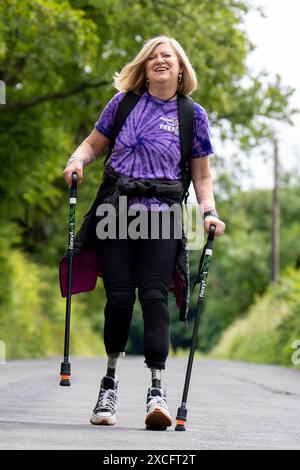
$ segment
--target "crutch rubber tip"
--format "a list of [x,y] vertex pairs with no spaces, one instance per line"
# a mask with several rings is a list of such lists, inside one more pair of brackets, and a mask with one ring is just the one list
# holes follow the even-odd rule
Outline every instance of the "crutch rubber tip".
[[175,431],[186,431],[185,424],[181,424],[177,423],[175,429]]
[[71,373],[71,364],[68,362],[63,362],[62,364],[61,362],[60,378],[61,376],[60,386],[67,386],[67,387],[71,385],[70,381]]
[[182,406],[178,408],[176,419],[176,425],[175,430],[178,431],[184,431],[186,430],[185,425],[187,418],[187,408],[184,406]]
[[72,384],[70,383],[71,371],[71,366],[69,362],[62,362],[61,365],[60,378],[61,376],[60,386],[68,387]]
[[70,380],[70,376],[66,377],[61,377],[60,386],[69,386],[71,385]]

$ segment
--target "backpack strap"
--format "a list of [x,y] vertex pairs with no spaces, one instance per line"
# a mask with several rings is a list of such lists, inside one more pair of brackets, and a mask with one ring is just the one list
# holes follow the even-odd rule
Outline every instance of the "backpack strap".
[[189,194],[188,190],[191,182],[191,178],[190,159],[192,148],[192,143],[194,132],[194,101],[191,97],[183,95],[178,95],[178,109],[179,123],[180,133],[181,155],[180,167],[181,167],[183,181],[184,183],[184,190],[183,199],[186,205]]
[[136,94],[130,91],[125,94],[123,98],[120,102],[117,109],[112,129],[109,140],[108,152],[104,161],[104,165],[107,163],[114,148],[115,142],[116,139],[127,117],[142,96]]

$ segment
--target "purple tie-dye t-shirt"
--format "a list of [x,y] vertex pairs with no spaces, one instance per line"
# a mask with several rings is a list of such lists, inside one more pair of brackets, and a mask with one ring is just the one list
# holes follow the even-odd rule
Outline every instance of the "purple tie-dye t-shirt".
[[[114,149],[109,161],[111,165],[117,173],[135,178],[181,180],[180,162],[181,157],[177,100],[163,100],[151,95],[146,90],[125,121],[116,139]],[[194,137],[192,147],[192,158],[198,158],[214,154],[210,139],[210,130],[206,111],[201,105],[195,103]],[[118,105],[126,92],[117,92],[107,104],[95,126],[97,130],[107,137],[109,137]],[[168,210],[169,206],[163,203],[156,198],[130,197],[128,201],[128,207],[138,203],[144,204],[149,209],[152,203],[156,205],[152,210]]]

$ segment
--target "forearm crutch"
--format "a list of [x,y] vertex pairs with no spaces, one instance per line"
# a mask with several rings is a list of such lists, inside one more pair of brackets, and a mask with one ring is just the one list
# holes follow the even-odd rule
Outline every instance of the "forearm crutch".
[[61,364],[61,370],[60,375],[61,377],[60,386],[70,386],[71,369],[71,365],[69,361],[70,328],[71,310],[72,281],[72,270],[73,254],[75,231],[75,213],[77,198],[77,182],[78,176],[76,172],[72,172],[72,181],[70,191],[70,197],[69,201],[70,205],[69,210],[69,234],[68,241],[67,264],[68,268],[67,289],[66,308],[65,329],[64,352],[64,360]]
[[187,420],[187,399],[191,375],[195,351],[196,349],[198,333],[203,306],[207,282],[208,271],[213,251],[214,239],[216,226],[212,224],[210,228],[207,242],[203,249],[199,264],[198,276],[193,284],[193,289],[198,282],[200,285],[199,292],[194,323],[194,327],[193,331],[188,362],[184,386],[181,405],[178,409],[176,420],[176,424],[175,431],[186,431],[185,425]]

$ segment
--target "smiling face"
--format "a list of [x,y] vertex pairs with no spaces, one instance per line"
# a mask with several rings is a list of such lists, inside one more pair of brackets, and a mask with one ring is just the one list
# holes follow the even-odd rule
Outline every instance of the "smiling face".
[[167,84],[171,86],[177,85],[178,81],[178,76],[180,72],[182,72],[177,56],[171,44],[167,43],[162,43],[157,46],[149,57],[145,64],[146,77],[149,81],[150,85]]

